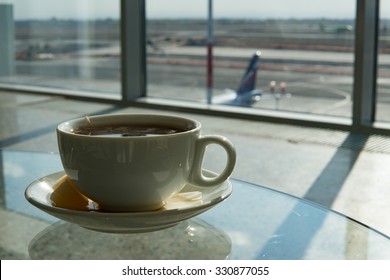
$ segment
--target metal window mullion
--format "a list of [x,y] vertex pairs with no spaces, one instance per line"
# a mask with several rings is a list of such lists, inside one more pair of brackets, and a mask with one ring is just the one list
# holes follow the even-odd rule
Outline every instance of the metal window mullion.
[[360,130],[365,127],[371,127],[375,119],[376,95],[377,52],[378,24],[379,0],[357,0],[356,16],[355,51],[354,83],[353,96],[353,128],[356,130]]
[[15,51],[14,42],[15,33],[14,20],[14,9],[12,4],[4,4],[0,3],[0,76],[6,76],[14,74],[15,68],[14,49]]
[[146,64],[145,41],[145,0],[121,0],[121,72],[122,94],[122,102],[130,101],[146,95]]

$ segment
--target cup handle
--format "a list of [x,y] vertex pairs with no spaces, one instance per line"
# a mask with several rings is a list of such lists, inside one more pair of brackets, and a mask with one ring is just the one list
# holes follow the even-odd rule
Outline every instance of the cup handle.
[[[189,183],[202,187],[209,187],[218,185],[222,183],[229,178],[234,168],[236,160],[236,154],[235,149],[232,143],[226,138],[222,136],[214,135],[207,136],[202,136],[197,139],[194,160],[192,170],[189,177]],[[208,145],[216,144],[221,146],[225,151],[227,155],[227,160],[226,165],[224,169],[218,176],[210,178],[203,175],[202,170],[202,165],[205,152]]]

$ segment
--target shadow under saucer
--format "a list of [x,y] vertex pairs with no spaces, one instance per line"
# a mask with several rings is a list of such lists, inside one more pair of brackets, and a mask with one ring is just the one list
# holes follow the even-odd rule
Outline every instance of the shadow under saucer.
[[48,227],[34,237],[29,246],[29,252],[31,259],[50,259],[60,260],[75,259],[79,260],[84,259],[92,260],[99,259],[111,260],[122,259],[133,259],[138,260],[149,259],[184,260],[188,259],[192,260],[225,259],[229,258],[232,245],[230,238],[223,232],[219,230],[207,223],[196,218],[185,221],[173,227],[163,230],[145,233],[129,234],[121,234],[107,233],[92,231],[70,223],[58,222]]

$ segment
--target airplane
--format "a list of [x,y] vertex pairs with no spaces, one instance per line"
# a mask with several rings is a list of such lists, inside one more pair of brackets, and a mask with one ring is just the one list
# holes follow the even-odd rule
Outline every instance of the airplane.
[[222,105],[230,105],[237,106],[250,107],[256,102],[260,100],[262,94],[262,90],[255,89],[256,77],[257,72],[259,65],[259,60],[261,55],[261,51],[257,51],[253,56],[250,61],[248,66],[242,78],[237,90],[226,89],[224,94],[218,96],[212,97],[212,103]]
[[269,87],[269,93],[266,93],[261,90],[255,88],[256,79],[257,71],[259,67],[259,61],[261,56],[261,52],[257,51],[252,57],[246,70],[242,78],[237,90],[226,89],[224,94],[212,97],[212,103],[222,105],[230,105],[234,106],[251,107],[255,103],[263,99],[268,99],[272,98],[277,102],[282,98],[287,98],[291,97],[291,93],[286,93],[286,83],[281,81],[279,86],[280,92],[276,92],[276,82],[271,80]]

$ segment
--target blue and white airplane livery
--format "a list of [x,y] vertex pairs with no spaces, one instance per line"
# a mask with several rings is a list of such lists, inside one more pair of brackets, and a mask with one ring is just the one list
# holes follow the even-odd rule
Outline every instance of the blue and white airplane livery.
[[212,102],[213,104],[228,105],[250,107],[256,102],[260,100],[262,93],[262,91],[255,88],[257,71],[259,67],[259,63],[261,52],[257,51],[252,57],[238,88],[236,91],[230,89],[226,89],[224,94],[217,96],[213,97]]

